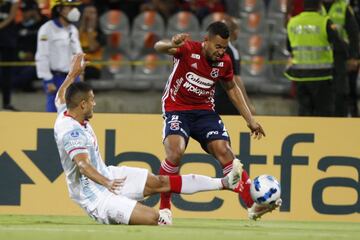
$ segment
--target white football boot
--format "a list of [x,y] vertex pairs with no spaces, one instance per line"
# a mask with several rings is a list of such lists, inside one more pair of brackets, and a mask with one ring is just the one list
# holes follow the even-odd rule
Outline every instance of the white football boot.
[[170,209],[166,208],[164,209],[159,210],[159,214],[158,225],[172,225],[172,213]]
[[241,163],[239,159],[234,159],[232,165],[233,165],[232,169],[228,175],[226,176],[227,178],[228,184],[228,188],[234,190],[237,186],[238,184],[241,180],[243,168],[243,164]]
[[271,212],[275,209],[281,206],[282,202],[282,199],[279,199],[274,202],[276,203],[270,204],[259,204],[255,202],[253,204],[249,209],[248,207],[248,218],[251,220],[255,220],[255,221],[259,219],[265,214],[269,212]]

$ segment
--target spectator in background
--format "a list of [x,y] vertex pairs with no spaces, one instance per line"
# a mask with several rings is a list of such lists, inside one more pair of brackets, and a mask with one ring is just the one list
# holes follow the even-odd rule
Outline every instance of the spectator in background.
[[[18,0],[0,0],[0,61],[8,62],[9,61],[16,61],[16,39],[15,16],[16,16],[19,4],[18,5]],[[0,81],[2,92],[2,104],[3,109],[8,110],[17,111],[11,104],[12,68],[9,66],[5,66],[0,68]]]
[[[357,81],[359,70],[359,63],[356,68],[350,69],[349,70],[348,75],[349,83],[349,87],[348,114],[352,117],[358,117],[359,115],[358,110],[358,106]],[[351,0],[349,5],[353,8],[355,16],[358,26],[360,26],[360,5],[359,0]]]
[[[79,28],[79,33],[81,46],[83,50],[86,55],[86,60],[90,61],[90,62],[102,60],[103,54],[103,49],[102,45],[105,43],[98,25],[98,16],[97,9],[93,5],[88,5],[83,8],[82,16],[80,21]],[[85,80],[92,79],[99,79],[101,75],[101,65],[97,64],[93,64],[88,66],[85,70],[84,78]]]
[[299,14],[304,11],[304,0],[288,0],[287,11],[287,19],[289,20],[290,18],[295,16]]
[[[18,42],[17,43],[17,61],[34,61],[35,57],[37,40],[37,34],[39,29],[48,19],[44,16],[40,14],[39,8],[37,2],[34,0],[22,0],[20,7],[22,14],[23,18],[21,22],[16,25]],[[33,81],[37,79],[36,70],[35,66],[22,66],[14,69],[13,73],[14,87],[19,88],[25,91],[34,91]]]
[[157,11],[166,21],[172,15],[176,12],[177,8],[176,7],[176,1],[160,0],[149,0],[141,6],[141,11],[152,10]]
[[[94,4],[97,9],[100,16],[104,13],[109,10],[120,10],[124,12],[130,20],[130,24],[131,24],[134,18],[138,15],[140,11],[140,6],[146,1],[142,0],[93,0]],[[173,1],[168,1],[171,2]]]
[[225,12],[225,4],[223,0],[183,0],[178,3],[181,7],[182,10],[190,11],[193,12],[198,18],[201,22],[203,18],[210,14],[214,12]]
[[320,14],[319,12],[321,4],[321,0],[304,0],[304,12],[290,19],[287,28],[288,36],[290,44],[290,51],[292,54],[292,60],[291,65],[286,71],[285,75],[296,84],[297,96],[299,108],[298,113],[301,116],[333,116],[334,110],[333,81],[333,67],[334,61],[333,54],[333,50],[341,53],[346,52],[344,43],[339,36],[333,23],[329,18]]
[[74,54],[81,53],[82,51],[79,39],[79,33],[74,23],[78,22],[81,14],[77,8],[77,6],[81,3],[76,0],[57,0],[56,4],[53,8],[53,19],[47,22],[39,29],[37,41],[37,51],[35,56],[36,64],[37,76],[43,80],[45,92],[47,96],[46,103],[46,111],[51,112],[56,112],[56,108],[54,102],[57,91],[64,80],[69,70],[71,59]]
[[[242,93],[246,103],[252,114],[255,114],[255,107],[251,104],[246,92],[246,90],[240,76],[240,56],[238,50],[234,47],[233,43],[237,40],[239,32],[239,26],[235,18],[225,15],[223,22],[228,26],[230,34],[230,40],[227,47],[226,52],[230,57],[233,67],[234,77],[234,81],[240,89]],[[226,92],[221,85],[221,81],[216,83],[215,98],[215,110],[218,114],[223,115],[238,115],[239,111],[235,107],[230,100]]]
[[[337,51],[334,52],[334,59],[335,73],[334,77],[335,99],[335,116],[342,117],[348,116],[348,108],[347,104],[349,89],[350,84],[353,92],[354,90],[356,95],[356,83],[357,77],[351,79],[351,83],[347,78],[347,72],[358,72],[359,48],[359,29],[352,9],[346,2],[345,0],[323,0],[322,14],[329,17],[336,26],[342,40],[346,42],[348,55]],[[356,101],[352,106],[357,108]]]

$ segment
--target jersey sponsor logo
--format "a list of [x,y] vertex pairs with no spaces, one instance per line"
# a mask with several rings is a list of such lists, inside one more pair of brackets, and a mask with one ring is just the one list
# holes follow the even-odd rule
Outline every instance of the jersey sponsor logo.
[[208,90],[204,90],[199,88],[195,86],[194,86],[188,82],[185,82],[183,85],[184,88],[187,89],[188,92],[192,92],[199,96],[206,95],[210,95],[210,91]]
[[193,54],[195,53],[191,54],[191,58],[198,59],[199,60],[200,59],[200,55],[198,54]]
[[171,97],[173,101],[177,101],[176,100],[175,98],[182,83],[184,79],[181,76],[181,78],[176,80],[176,86],[175,84],[174,89],[170,89],[171,94],[170,98]]
[[219,69],[217,68],[213,68],[210,74],[212,78],[217,78],[219,74]]
[[192,72],[188,72],[187,74],[186,72],[186,79],[192,84],[198,87],[202,88],[207,89],[211,88],[214,84],[214,81],[211,80],[203,77],[199,76],[196,74]]

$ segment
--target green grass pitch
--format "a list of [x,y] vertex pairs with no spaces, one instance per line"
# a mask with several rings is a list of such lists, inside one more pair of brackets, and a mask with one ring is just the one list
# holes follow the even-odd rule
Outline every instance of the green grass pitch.
[[277,239],[295,240],[302,239],[327,240],[360,239],[360,223],[336,222],[306,222],[284,221],[259,221],[255,222],[246,220],[225,220],[203,219],[174,219],[174,225],[165,227],[163,226],[135,226],[113,225],[105,225],[97,224],[88,217],[42,216],[4,215],[0,215],[0,240],[62,240],[66,239],[85,240],[99,239],[102,240],[122,240],[126,239],[147,240],[213,240],[231,240],[235,239],[252,240],[260,240],[264,239],[268,240]]

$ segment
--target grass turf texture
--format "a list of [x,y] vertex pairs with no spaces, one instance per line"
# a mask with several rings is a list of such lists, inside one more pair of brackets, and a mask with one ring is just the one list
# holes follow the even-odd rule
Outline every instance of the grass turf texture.
[[274,239],[278,240],[282,239],[287,240],[309,239],[319,240],[324,239],[329,240],[352,239],[360,239],[360,223],[332,222],[306,222],[284,221],[259,221],[255,222],[246,220],[225,220],[203,219],[174,219],[174,225],[169,227],[159,226],[134,226],[112,225],[104,225],[98,224],[87,217],[43,216],[0,215],[0,240],[58,240],[70,239],[83,240],[101,239],[108,240],[130,239],[143,240],[188,240],[192,239],[201,240],[239,239],[250,240]]

